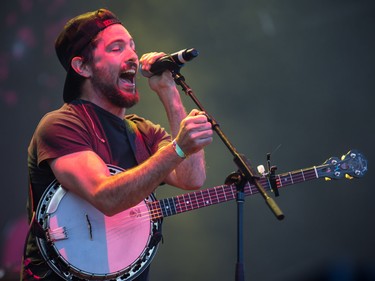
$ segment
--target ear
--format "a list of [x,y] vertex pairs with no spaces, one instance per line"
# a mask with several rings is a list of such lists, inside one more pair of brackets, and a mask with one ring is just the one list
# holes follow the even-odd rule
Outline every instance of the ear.
[[71,66],[75,71],[78,74],[86,78],[89,78],[91,75],[91,69],[87,64],[83,62],[83,58],[81,57],[73,57],[73,58],[71,61]]

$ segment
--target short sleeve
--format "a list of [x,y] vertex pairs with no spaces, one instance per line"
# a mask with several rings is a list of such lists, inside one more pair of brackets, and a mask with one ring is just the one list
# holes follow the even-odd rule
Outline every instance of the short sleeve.
[[67,111],[61,112],[52,112],[44,117],[39,124],[34,135],[34,140],[36,145],[37,161],[38,166],[45,160],[57,158],[69,154],[81,151],[89,150],[93,150],[88,131],[82,122],[76,115],[75,113]]
[[152,154],[156,153],[156,151],[170,143],[172,140],[170,135],[164,128],[159,125],[155,124],[150,121],[138,116],[134,114],[126,117],[134,122],[141,133],[146,144]]

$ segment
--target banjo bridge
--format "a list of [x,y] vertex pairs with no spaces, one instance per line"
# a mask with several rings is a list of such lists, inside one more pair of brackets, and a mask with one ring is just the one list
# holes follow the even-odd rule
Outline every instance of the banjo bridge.
[[65,227],[60,227],[53,229],[49,229],[47,232],[47,239],[49,242],[53,242],[61,240],[68,239],[68,235]]

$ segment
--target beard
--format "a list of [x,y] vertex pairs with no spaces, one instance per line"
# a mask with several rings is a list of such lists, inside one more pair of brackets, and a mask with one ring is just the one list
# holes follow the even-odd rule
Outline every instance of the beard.
[[130,108],[139,102],[139,94],[136,88],[127,91],[121,90],[116,82],[119,78],[119,74],[99,69],[94,67],[93,70],[92,84],[101,94],[107,100],[114,105],[123,108]]

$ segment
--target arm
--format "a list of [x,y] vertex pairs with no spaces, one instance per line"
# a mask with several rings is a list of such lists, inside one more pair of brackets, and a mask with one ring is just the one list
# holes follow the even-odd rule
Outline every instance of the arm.
[[[179,164],[169,175],[165,180],[169,184],[185,189],[196,189],[202,186],[206,178],[205,171],[205,164],[203,147],[212,142],[212,130],[211,126],[203,112],[196,110],[192,110],[188,116],[185,111],[177,88],[170,72],[166,70],[162,75],[149,77],[149,82],[151,89],[157,93],[166,111],[171,130],[173,140],[174,138],[185,154],[190,156]],[[158,58],[164,55],[163,53],[150,53],[143,56],[140,60],[143,66],[143,70],[147,71],[152,63]]]
[[59,183],[65,188],[86,200],[104,214],[110,216],[127,209],[137,204],[155,190],[155,189],[182,160],[175,152],[171,143],[159,151],[146,161],[134,168],[111,176],[106,165],[100,157],[95,153],[91,151],[85,151],[68,154],[49,161],[50,166]]

